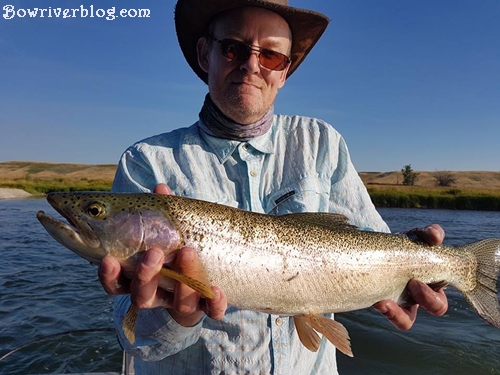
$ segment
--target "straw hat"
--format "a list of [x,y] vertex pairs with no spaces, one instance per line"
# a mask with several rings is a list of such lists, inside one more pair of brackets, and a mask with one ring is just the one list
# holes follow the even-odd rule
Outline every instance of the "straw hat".
[[295,71],[324,32],[329,22],[329,18],[318,12],[288,6],[288,0],[271,0],[267,1],[259,0],[178,0],[175,9],[175,26],[180,47],[188,63],[197,75],[206,83],[208,79],[207,73],[202,70],[198,65],[196,44],[199,38],[205,35],[206,30],[213,16],[227,10],[244,6],[265,8],[278,14],[288,22],[293,36],[291,55],[292,62],[288,71],[287,78]]

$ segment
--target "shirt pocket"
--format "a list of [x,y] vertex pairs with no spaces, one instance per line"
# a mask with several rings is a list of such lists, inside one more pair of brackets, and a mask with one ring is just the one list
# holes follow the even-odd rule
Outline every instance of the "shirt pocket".
[[331,184],[329,179],[316,176],[310,176],[292,183],[276,192],[269,195],[265,203],[264,207],[266,214],[280,215],[297,212],[328,212],[329,205],[330,189]]

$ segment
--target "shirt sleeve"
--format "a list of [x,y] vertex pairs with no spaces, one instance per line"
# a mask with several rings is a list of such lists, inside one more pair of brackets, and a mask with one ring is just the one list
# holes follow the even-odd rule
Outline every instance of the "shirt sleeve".
[[373,204],[366,188],[354,166],[351,160],[345,140],[341,136],[338,140],[338,151],[336,168],[332,176],[332,181],[330,195],[330,207],[329,211],[343,214],[349,218],[351,223],[361,229],[382,232],[390,232],[389,228],[380,215]]
[[147,361],[158,361],[177,353],[192,345],[199,339],[202,327],[203,319],[196,325],[192,327],[185,327],[180,325],[173,319],[165,308],[140,309],[137,322],[136,331],[136,341],[132,345],[125,336],[123,329],[123,320],[130,306],[130,296],[116,296],[113,316],[115,325],[117,329],[118,338],[123,349],[135,356]]
[[138,151],[137,147],[132,146],[123,153],[120,159],[111,190],[114,192],[126,192],[130,193],[137,192],[151,192],[156,184],[154,174],[150,164],[145,155]]

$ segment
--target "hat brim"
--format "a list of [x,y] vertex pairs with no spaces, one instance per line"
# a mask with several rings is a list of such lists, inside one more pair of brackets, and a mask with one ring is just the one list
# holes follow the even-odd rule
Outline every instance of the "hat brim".
[[288,71],[287,78],[291,75],[302,62],[324,32],[329,22],[329,18],[318,12],[278,4],[259,0],[178,0],[175,9],[175,26],[179,44],[187,62],[200,79],[207,83],[208,75],[199,67],[197,56],[197,43],[200,37],[204,36],[210,21],[217,14],[227,10],[245,6],[260,7],[270,10],[278,14],[286,20],[290,27],[293,38],[291,53],[292,62]]

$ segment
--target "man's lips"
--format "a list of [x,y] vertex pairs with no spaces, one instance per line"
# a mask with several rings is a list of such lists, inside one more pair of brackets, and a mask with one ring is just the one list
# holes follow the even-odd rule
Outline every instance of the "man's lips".
[[253,87],[257,89],[260,89],[260,84],[254,82],[244,81],[236,81],[232,83],[238,85],[242,86]]

